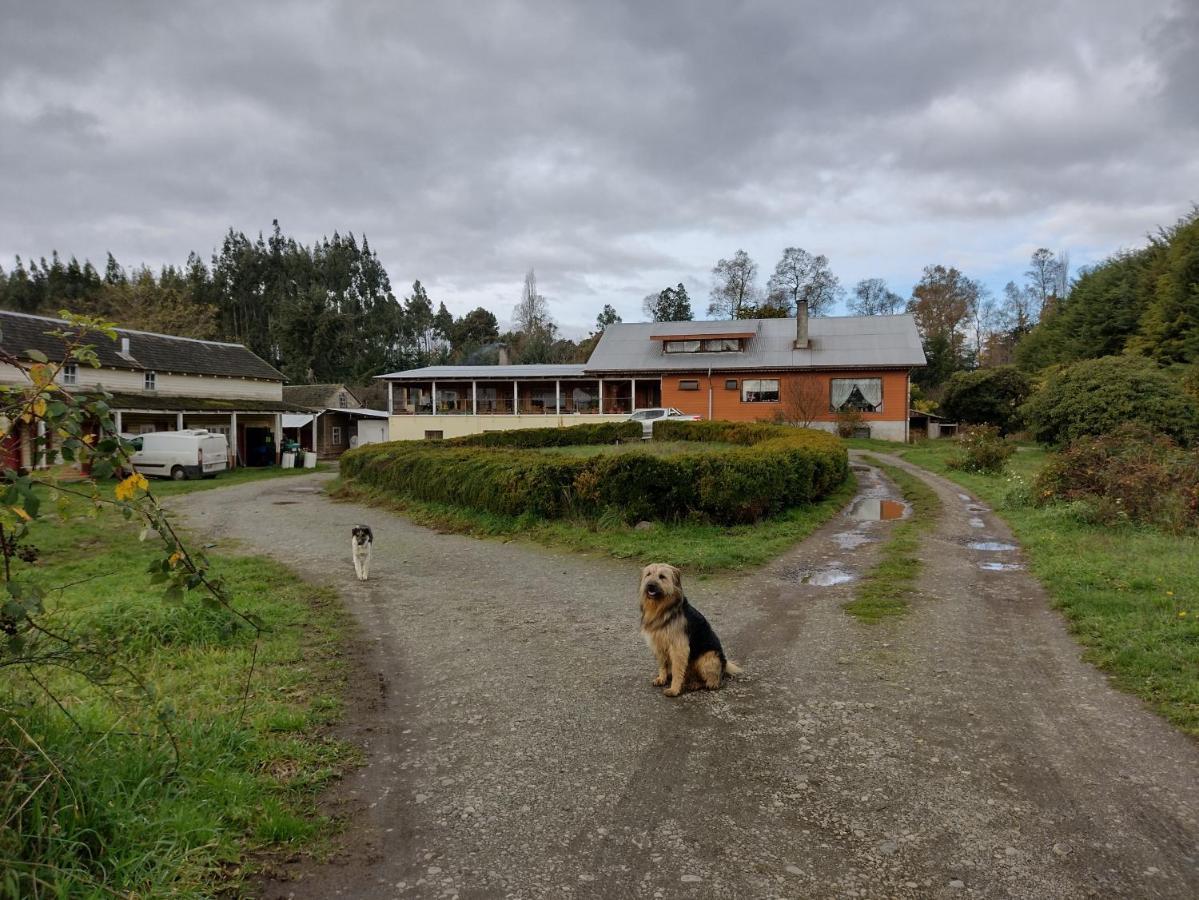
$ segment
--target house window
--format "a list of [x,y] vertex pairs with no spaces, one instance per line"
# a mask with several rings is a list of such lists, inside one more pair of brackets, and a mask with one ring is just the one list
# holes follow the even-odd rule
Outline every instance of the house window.
[[698,380],[680,380],[678,387],[680,391],[699,391],[699,384]]
[[152,371],[146,371],[144,374],[144,389],[148,391],[156,390],[156,372]]
[[340,392],[338,397],[339,403],[339,407],[344,409],[349,407],[348,397],[344,392]]
[[742,382],[742,402],[779,402],[779,381],[775,379],[764,379],[752,380],[748,379]]
[[65,363],[61,369],[62,385],[77,385],[77,363]]
[[669,353],[700,352],[734,352],[743,350],[742,338],[715,338],[709,339],[669,340],[664,342],[664,352]]
[[841,379],[831,379],[830,394],[830,404],[832,411],[837,412],[853,410],[864,412],[881,412],[883,407],[882,386],[881,378],[845,378]]
[[725,390],[738,390],[739,382],[735,379],[729,379],[725,381]]
[[342,430],[341,426],[332,426],[331,431],[333,445],[341,445],[342,441]]
[[443,430],[425,430],[424,434],[425,440],[443,440]]

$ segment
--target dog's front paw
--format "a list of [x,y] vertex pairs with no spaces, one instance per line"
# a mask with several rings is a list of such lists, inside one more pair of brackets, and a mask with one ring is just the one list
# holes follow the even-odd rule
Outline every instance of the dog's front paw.
[[663,692],[665,696],[670,697],[676,697],[680,696],[683,691],[681,686],[679,687],[669,687]]
[[665,675],[659,675],[652,680],[652,685],[656,687],[660,687],[666,685],[668,682],[668,677]]

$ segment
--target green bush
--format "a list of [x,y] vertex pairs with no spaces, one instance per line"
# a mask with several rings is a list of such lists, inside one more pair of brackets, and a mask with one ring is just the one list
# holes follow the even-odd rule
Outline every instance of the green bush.
[[997,426],[991,425],[978,425],[964,428],[957,437],[959,452],[945,460],[949,468],[987,474],[996,474],[1002,472],[1008,459],[1015,453],[1015,447],[1003,439]]
[[1061,502],[1075,504],[1088,520],[1103,523],[1131,522],[1152,525],[1175,533],[1199,527],[1199,451],[1182,449],[1171,439],[1139,424],[1128,424],[1108,435],[1082,438],[1051,458],[1038,475],[1034,485],[1034,501],[1039,505]]
[[1105,434],[1128,422],[1139,422],[1187,446],[1199,439],[1199,406],[1178,383],[1152,362],[1141,357],[1113,356],[1082,361],[1053,372],[1022,408],[1023,416],[1034,439],[1044,444],[1059,446],[1083,437]]
[[[608,442],[640,432],[639,423],[622,423],[565,429],[536,429],[491,434],[445,442],[397,442],[367,445],[342,455],[342,477],[404,498],[445,503],[509,516],[619,518],[626,520],[674,520],[697,516],[719,523],[744,523],[822,498],[843,482],[849,473],[846,450],[834,436],[824,432],[760,424],[664,421],[655,425],[655,441],[714,441],[738,445],[721,453],[687,453],[666,457],[636,452],[578,458],[539,453],[527,448],[601,442],[582,439],[589,433]],[[520,435],[521,447],[471,444],[476,439],[497,440],[500,435]]]
[[562,428],[553,427],[547,428],[519,429],[487,432],[451,439],[445,443],[455,446],[466,446],[531,448],[615,443],[642,439],[644,434],[643,427],[639,422],[612,422],[589,423]]
[[996,426],[1001,434],[1008,434],[1020,427],[1020,408],[1032,391],[1032,384],[1028,375],[1013,366],[1002,366],[965,372],[957,372],[948,381],[941,404],[942,413],[950,419],[966,425],[979,424]]

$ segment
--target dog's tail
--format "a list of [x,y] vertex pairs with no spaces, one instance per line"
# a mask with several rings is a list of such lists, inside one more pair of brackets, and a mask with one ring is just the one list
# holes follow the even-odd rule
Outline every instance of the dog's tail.
[[731,659],[726,659],[725,664],[725,672],[731,675],[739,675],[744,672],[743,668]]

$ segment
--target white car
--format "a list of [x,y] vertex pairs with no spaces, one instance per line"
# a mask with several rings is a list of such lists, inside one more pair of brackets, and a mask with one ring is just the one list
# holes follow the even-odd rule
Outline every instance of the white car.
[[135,470],[143,475],[165,477],[177,480],[214,476],[228,468],[228,444],[225,435],[201,429],[189,429],[181,431],[156,432],[121,436],[133,443],[133,453],[130,460]]
[[644,435],[647,439],[652,436],[654,423],[663,420],[690,421],[700,421],[703,417],[696,415],[685,414],[675,408],[646,408],[633,411],[628,420],[642,422]]

